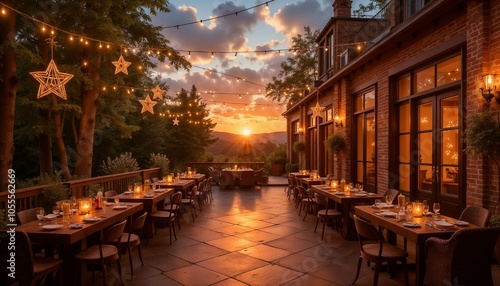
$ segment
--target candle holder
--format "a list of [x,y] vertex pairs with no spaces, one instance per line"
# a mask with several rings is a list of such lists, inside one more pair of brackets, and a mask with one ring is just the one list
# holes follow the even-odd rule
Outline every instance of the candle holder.
[[423,213],[423,204],[420,202],[414,202],[413,207],[413,216],[416,217],[421,217]]
[[175,174],[171,173],[167,176],[167,181],[168,183],[172,183],[173,181],[174,175]]
[[350,188],[347,184],[344,188],[344,195],[346,196],[350,196]]
[[144,186],[137,184],[139,185],[134,186],[134,194],[136,195],[140,195],[142,193],[143,187]]
[[336,180],[331,180],[331,187],[332,189],[336,189],[338,186],[338,181]]
[[[86,215],[90,213],[92,208],[93,202],[91,198],[80,198],[78,202],[78,211],[80,215]],[[63,211],[64,213],[64,210]]]

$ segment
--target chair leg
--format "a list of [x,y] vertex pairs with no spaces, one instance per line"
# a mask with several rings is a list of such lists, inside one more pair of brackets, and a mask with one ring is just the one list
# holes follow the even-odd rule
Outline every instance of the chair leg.
[[175,222],[175,220],[179,220],[176,218],[174,218],[174,222],[171,223],[173,224],[172,227],[173,231],[175,240],[177,240],[175,228],[175,224],[174,226]]
[[354,284],[357,280],[359,276],[360,272],[360,271],[362,260],[362,259],[363,258],[359,257],[358,262],[356,274],[354,281],[351,283]]
[[106,276],[106,266],[103,262],[102,260],[101,262],[101,270],[102,274],[103,284],[105,286],[107,285]]
[[408,268],[408,267],[406,258],[402,260],[404,274],[405,282],[405,286],[409,286]]
[[131,274],[132,279],[133,277],[133,265],[131,252],[131,248],[129,246],[128,249],[129,259]]
[[[170,242],[170,246],[172,243],[172,223],[170,220],[169,225],[169,232]],[[175,230],[175,225],[174,227],[174,232]]]
[[174,220],[176,220],[178,225],[178,229],[181,230],[180,219],[178,219],[179,210],[176,214],[177,218]]
[[142,265],[144,266],[144,261],[143,263],[142,255],[141,244],[139,244],[138,247],[138,252],[140,260]]
[[118,269],[119,276],[122,286],[124,285],[123,279],[122,278],[121,267],[120,258],[116,260],[117,265]]
[[321,240],[323,240],[325,229],[327,219],[325,218],[327,217],[323,218],[323,224],[322,231]]
[[304,205],[306,206],[305,213],[303,219],[304,222],[305,220],[305,219],[308,213],[310,207],[309,204]]
[[319,216],[317,216],[317,219],[315,227],[314,232],[316,232],[319,221]]
[[380,269],[381,264],[380,261],[377,261],[375,265],[375,268],[373,282],[373,286],[377,286],[378,285],[378,281]]

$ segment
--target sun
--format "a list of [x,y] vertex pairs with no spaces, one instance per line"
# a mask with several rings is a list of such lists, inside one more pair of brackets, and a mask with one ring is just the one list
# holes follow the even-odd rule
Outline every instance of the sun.
[[249,136],[251,133],[249,129],[244,129],[242,133],[243,133],[244,136]]

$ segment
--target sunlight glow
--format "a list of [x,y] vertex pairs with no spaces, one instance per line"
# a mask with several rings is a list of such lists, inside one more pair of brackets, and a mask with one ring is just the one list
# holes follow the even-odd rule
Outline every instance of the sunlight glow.
[[244,137],[245,136],[249,136],[251,133],[249,129],[244,129],[243,132]]

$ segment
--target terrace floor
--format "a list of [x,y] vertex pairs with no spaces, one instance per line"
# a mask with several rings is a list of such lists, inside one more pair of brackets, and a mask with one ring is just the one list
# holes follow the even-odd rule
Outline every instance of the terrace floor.
[[[157,235],[147,243],[143,239],[143,255],[145,266],[141,265],[137,253],[137,249],[133,249],[134,275],[132,280],[127,255],[121,259],[125,285],[257,285],[350,285],[354,279],[359,255],[359,246],[357,241],[347,241],[331,228],[325,229],[325,239],[321,241],[321,229],[314,233],[316,218],[310,214],[303,222],[292,200],[287,200],[283,186],[279,186],[280,178],[271,178],[270,186],[252,189],[234,189],[220,190],[218,186],[213,186],[214,200],[197,216],[195,223],[188,212],[181,219],[181,230],[177,232],[177,240],[170,245],[168,227],[159,229]],[[396,285],[404,285],[403,271],[398,271],[392,279],[387,272],[382,272],[379,278],[379,285],[387,286]],[[372,285],[373,271],[367,264],[363,262],[360,277],[355,285]],[[116,268],[112,266],[108,274],[109,285],[120,285]],[[500,267],[493,265],[495,285],[500,285]],[[100,273],[96,273],[95,280],[90,285],[101,285]],[[410,285],[414,284],[414,271],[410,270]],[[88,281],[92,281],[89,274]]]

